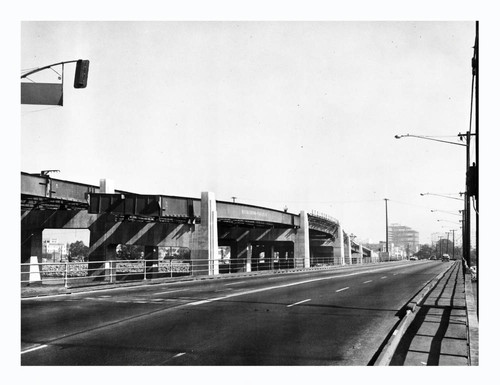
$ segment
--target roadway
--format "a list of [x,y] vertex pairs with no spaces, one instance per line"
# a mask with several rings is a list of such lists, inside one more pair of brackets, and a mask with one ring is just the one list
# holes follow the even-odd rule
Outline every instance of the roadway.
[[67,295],[26,299],[21,300],[21,365],[344,365],[368,365],[397,322],[402,308],[426,283],[448,267],[444,262],[424,261],[351,267],[298,273],[163,283],[78,293]]

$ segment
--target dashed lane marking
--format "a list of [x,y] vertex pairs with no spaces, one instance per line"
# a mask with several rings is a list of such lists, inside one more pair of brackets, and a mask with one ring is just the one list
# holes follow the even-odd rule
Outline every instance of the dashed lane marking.
[[182,356],[186,354],[184,351],[183,353],[179,353],[172,357],[175,358]]
[[364,282],[362,283],[364,284],[372,282],[372,280],[369,280]]
[[33,347],[33,348],[22,351],[21,350],[21,354],[23,354],[31,352],[44,348],[48,347],[48,345],[40,345],[42,346]]
[[385,267],[383,268],[379,268],[368,270],[359,271],[351,273],[324,277],[311,279],[280,285],[273,286],[269,287],[250,290],[237,293],[230,294],[222,297],[219,297],[192,302],[187,304],[187,306],[196,306],[214,302],[224,300],[238,296],[253,294],[261,292],[266,291],[285,288],[319,281],[337,279],[345,277],[371,273],[383,270],[393,269],[395,267]]
[[379,279],[384,279],[388,277],[386,276],[384,276]]
[[286,306],[288,307],[292,307],[306,302],[311,301],[311,299],[305,299],[307,300],[303,300]]
[[179,290],[174,290],[158,292],[151,294],[153,295],[157,295],[168,294],[181,291],[188,291],[191,289],[177,289]]
[[344,291],[350,288],[348,287],[347,287],[340,289],[336,290],[336,292],[339,292]]

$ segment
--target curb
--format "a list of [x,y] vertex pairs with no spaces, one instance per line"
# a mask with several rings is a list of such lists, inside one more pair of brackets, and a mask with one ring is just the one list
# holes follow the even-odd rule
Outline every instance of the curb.
[[469,366],[479,366],[479,324],[477,312],[477,308],[472,290],[471,276],[468,272],[465,275],[465,285],[466,303],[467,315],[468,337],[469,359]]

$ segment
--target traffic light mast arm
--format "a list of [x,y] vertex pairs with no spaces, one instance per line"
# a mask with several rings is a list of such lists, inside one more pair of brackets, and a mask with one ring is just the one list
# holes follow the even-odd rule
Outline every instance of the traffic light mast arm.
[[65,61],[48,65],[31,71],[21,76],[21,79],[25,78],[30,75],[37,72],[50,68],[54,66],[61,65],[69,63],[75,63],[79,61],[77,60],[73,60],[69,61]]

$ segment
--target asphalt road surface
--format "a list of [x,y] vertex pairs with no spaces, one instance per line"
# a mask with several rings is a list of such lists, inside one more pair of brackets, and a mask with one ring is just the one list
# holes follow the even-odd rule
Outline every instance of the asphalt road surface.
[[343,365],[368,365],[397,322],[404,306],[426,283],[445,269],[447,264],[433,261],[419,262],[407,262],[343,268],[322,271],[220,279],[163,283],[58,296],[21,300],[21,365]]

